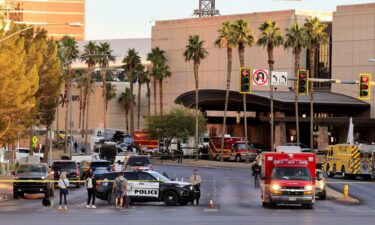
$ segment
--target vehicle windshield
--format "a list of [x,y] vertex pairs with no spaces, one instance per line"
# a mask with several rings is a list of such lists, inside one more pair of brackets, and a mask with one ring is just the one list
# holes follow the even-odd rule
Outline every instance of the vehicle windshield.
[[171,180],[164,176],[156,172],[151,172],[149,173],[159,181],[164,182],[170,182]]
[[46,167],[43,165],[21,165],[18,170],[18,173],[33,173],[31,172],[38,173],[46,173],[47,171]]
[[209,142],[210,140],[210,138],[206,137],[202,138],[202,140],[203,144],[205,142]]
[[149,165],[151,164],[148,158],[146,157],[130,157],[127,163],[127,165],[132,166],[142,166]]
[[24,153],[29,154],[30,152],[30,150],[28,149],[20,148],[16,150],[20,153]]
[[272,177],[273,179],[290,180],[311,180],[311,177],[310,173],[308,169],[304,167],[275,167],[272,173]]
[[92,162],[91,165],[92,168],[106,167],[110,167],[110,163],[106,161],[102,162]]
[[237,149],[247,149],[245,147],[245,143],[237,143],[236,146]]
[[73,162],[55,162],[52,167],[54,170],[69,169],[76,169],[76,164]]

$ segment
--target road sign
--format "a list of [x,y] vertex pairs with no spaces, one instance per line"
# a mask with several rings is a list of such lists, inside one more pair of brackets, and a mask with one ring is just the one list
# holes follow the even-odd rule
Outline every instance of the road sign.
[[256,69],[254,69],[253,72],[253,85],[258,86],[267,86],[268,84],[269,77],[268,76],[268,70]]
[[272,71],[271,81],[271,85],[282,86],[287,86],[288,82],[288,77],[287,72],[282,72]]

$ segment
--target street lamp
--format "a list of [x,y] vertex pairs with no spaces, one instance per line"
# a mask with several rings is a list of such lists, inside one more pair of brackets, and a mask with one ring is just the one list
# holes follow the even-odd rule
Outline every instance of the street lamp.
[[369,57],[368,62],[375,62],[375,58],[370,58]]

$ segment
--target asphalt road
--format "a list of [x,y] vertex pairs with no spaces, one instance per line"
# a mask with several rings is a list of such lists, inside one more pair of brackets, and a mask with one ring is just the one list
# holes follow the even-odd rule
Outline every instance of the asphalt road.
[[[234,225],[241,224],[281,224],[296,225],[305,224],[309,225],[318,224],[372,224],[375,218],[375,207],[371,201],[358,205],[348,205],[332,201],[317,201],[314,209],[304,209],[294,206],[281,206],[275,209],[268,209],[262,208],[259,195],[260,190],[253,188],[252,178],[248,169],[220,169],[198,168],[203,180],[201,205],[197,206],[187,205],[189,206],[168,207],[161,203],[149,203],[137,204],[126,210],[118,210],[101,200],[97,200],[97,209],[85,209],[86,192],[84,188],[78,189],[72,188],[68,196],[69,206],[69,211],[56,211],[57,198],[53,199],[56,205],[52,208],[43,208],[41,204],[41,198],[30,198],[0,202],[0,225],[28,225],[33,224],[44,225],[57,224],[61,225],[70,224],[94,225],[111,224],[150,224],[155,225],[164,224],[197,224],[208,225],[229,224]],[[155,165],[155,171],[165,172],[171,177],[187,180],[194,168],[190,167],[163,166]],[[212,197],[219,206],[217,210],[208,210],[208,202]],[[374,195],[375,190],[367,190]]]

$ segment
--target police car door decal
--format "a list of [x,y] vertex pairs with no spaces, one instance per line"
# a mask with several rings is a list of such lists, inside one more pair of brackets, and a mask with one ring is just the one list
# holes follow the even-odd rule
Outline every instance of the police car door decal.
[[129,187],[128,194],[129,196],[146,197],[153,197],[158,198],[159,194],[159,182],[155,181],[129,181],[128,183]]

